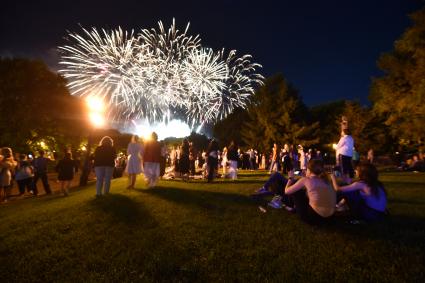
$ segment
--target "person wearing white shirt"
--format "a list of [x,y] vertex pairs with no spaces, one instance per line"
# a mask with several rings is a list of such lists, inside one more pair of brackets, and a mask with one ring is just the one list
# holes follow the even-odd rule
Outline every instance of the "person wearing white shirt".
[[341,137],[337,145],[336,150],[336,154],[339,161],[339,165],[341,166],[341,173],[347,177],[353,178],[354,176],[354,172],[352,164],[352,160],[354,145],[354,141],[348,129],[344,129],[343,128]]

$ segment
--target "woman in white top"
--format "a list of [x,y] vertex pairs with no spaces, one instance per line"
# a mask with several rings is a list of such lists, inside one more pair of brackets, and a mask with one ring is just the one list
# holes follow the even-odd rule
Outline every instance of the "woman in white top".
[[353,178],[354,176],[354,172],[352,164],[352,159],[354,147],[354,141],[350,133],[349,129],[343,129],[341,135],[341,137],[337,145],[336,150],[336,154],[338,158],[338,162],[341,167],[342,174],[343,174],[346,179],[351,181],[352,180],[348,178]]
[[303,177],[293,184],[293,176],[290,177],[286,185],[285,194],[288,195],[295,205],[296,212],[302,220],[312,224],[319,224],[328,221],[334,213],[336,201],[336,193],[329,183],[322,161],[313,159],[308,162],[306,177]]
[[131,140],[129,144],[127,149],[128,159],[126,170],[129,176],[129,183],[130,183],[127,189],[134,189],[137,174],[140,174],[142,171],[142,165],[143,147],[139,140],[138,136],[134,135]]
[[377,221],[383,219],[386,213],[387,196],[383,184],[378,179],[378,171],[374,165],[365,163],[357,166],[356,170],[359,180],[347,186],[339,186],[334,175],[331,175],[333,185],[339,196],[345,200],[353,217],[358,220],[373,221]]

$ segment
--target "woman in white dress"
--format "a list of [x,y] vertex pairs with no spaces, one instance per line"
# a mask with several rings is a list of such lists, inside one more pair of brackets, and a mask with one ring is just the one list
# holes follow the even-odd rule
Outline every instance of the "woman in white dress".
[[227,151],[228,153],[227,147],[224,147],[222,154],[222,160],[221,164],[223,169],[223,176],[221,177],[226,178],[227,170],[227,162],[228,164]]
[[134,189],[135,184],[137,175],[141,173],[142,171],[142,165],[143,147],[141,143],[139,141],[139,137],[135,135],[135,136],[132,137],[131,141],[128,146],[127,150],[128,160],[126,170],[129,176],[129,183],[130,183],[127,189]]

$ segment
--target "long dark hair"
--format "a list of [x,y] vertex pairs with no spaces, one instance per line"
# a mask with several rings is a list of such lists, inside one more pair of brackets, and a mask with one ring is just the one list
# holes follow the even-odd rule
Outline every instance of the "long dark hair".
[[371,193],[375,196],[377,196],[380,188],[386,193],[385,189],[383,185],[378,179],[379,176],[378,171],[374,165],[369,163],[360,163],[356,168],[358,171],[359,179],[370,187],[371,191]]
[[310,159],[312,160],[309,160],[307,167],[310,171],[311,172],[324,181],[324,182],[329,183],[329,179],[325,169],[324,166],[324,164],[322,160],[314,159]]

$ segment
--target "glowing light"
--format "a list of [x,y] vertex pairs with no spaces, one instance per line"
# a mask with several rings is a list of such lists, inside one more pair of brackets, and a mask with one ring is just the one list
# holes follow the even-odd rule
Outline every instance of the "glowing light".
[[90,120],[93,125],[93,126],[98,127],[103,127],[105,124],[105,120],[102,114],[100,113],[95,112],[91,112],[89,115]]
[[[170,111],[178,118],[182,117],[193,125],[209,122],[224,118],[237,107],[245,108],[256,86],[263,84],[263,76],[255,72],[261,65],[251,62],[251,55],[236,57],[236,51],[232,50],[227,54],[223,51],[217,52],[201,46],[199,36],[188,35],[189,23],[182,33],[177,28],[174,20],[167,30],[161,21],[158,29],[142,29],[139,35],[119,29],[108,31],[103,29],[99,31],[94,28],[90,30],[83,29],[82,35],[72,33],[68,35],[72,44],[60,47],[62,54],[60,63],[65,67],[60,71],[69,81],[68,85],[73,95],[84,97],[96,97],[102,101],[106,118],[116,121],[146,120],[154,124],[166,117],[171,118]],[[91,102],[95,108],[97,102]]]
[[104,104],[102,100],[103,99],[101,99],[97,97],[91,96],[86,99],[86,101],[87,105],[90,111],[99,112],[104,112],[105,108]]
[[191,132],[190,127],[185,123],[179,120],[172,120],[167,123],[163,122],[150,124],[146,120],[135,124],[135,134],[140,136],[147,140],[151,138],[151,133],[156,132],[160,141],[168,137],[174,137],[179,138],[189,136]]
[[337,144],[333,143],[332,146],[332,147],[335,151],[337,148]]

